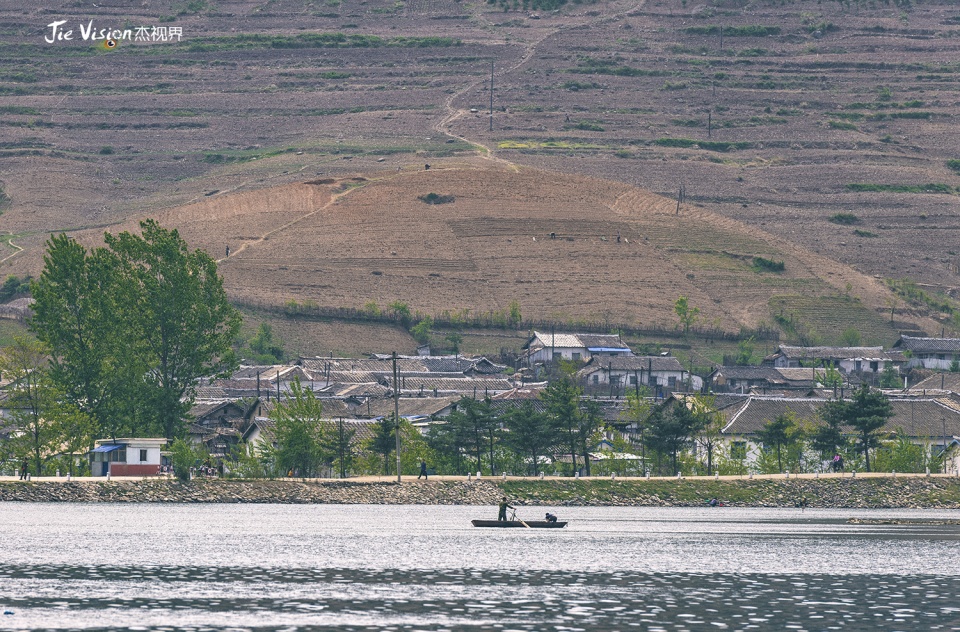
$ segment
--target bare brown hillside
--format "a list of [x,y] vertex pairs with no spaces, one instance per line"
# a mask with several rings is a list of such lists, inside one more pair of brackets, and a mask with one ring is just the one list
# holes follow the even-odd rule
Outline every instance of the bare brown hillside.
[[[571,322],[585,320],[646,326],[674,326],[673,304],[681,294],[702,310],[702,323],[729,331],[769,323],[784,301],[805,323],[820,319],[816,332],[830,339],[852,323],[836,312],[838,303],[868,340],[889,343],[896,334],[882,316],[889,294],[879,281],[751,227],[709,211],[684,205],[677,214],[676,202],[621,183],[525,168],[452,163],[418,171],[384,172],[342,179],[325,179],[214,198],[159,214],[161,223],[177,227],[192,244],[217,254],[229,293],[236,298],[273,305],[310,301],[322,306],[360,308],[373,301],[382,308],[399,299],[421,313],[506,311],[513,300],[520,303],[524,316]],[[760,271],[754,264],[755,257],[784,262],[783,273]],[[432,193],[453,198],[447,203],[429,204],[420,199]]]

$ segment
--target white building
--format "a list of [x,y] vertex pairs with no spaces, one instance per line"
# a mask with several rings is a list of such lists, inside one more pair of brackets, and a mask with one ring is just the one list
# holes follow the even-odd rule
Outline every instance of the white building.
[[905,351],[909,351],[911,356],[908,362],[908,367],[915,367],[920,366],[927,369],[940,370],[949,370],[955,361],[960,363],[960,338],[938,338],[902,336],[893,347]]
[[561,360],[587,362],[592,358],[599,356],[605,357],[632,356],[632,351],[622,340],[619,335],[592,334],[546,333],[534,331],[532,336],[524,346],[526,362],[528,366],[540,363],[545,363]]
[[166,438],[121,438],[116,440],[108,439],[95,440],[95,448],[89,452],[91,468],[91,475],[96,476],[106,476],[109,472],[110,476],[156,476],[159,472],[159,468],[161,464],[161,450],[167,443]]

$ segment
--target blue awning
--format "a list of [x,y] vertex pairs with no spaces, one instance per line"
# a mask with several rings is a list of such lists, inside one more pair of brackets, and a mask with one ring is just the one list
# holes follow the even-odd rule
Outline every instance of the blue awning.
[[106,453],[121,449],[127,446],[124,444],[111,444],[107,445],[102,445],[91,450],[91,453]]
[[588,350],[593,353],[626,353],[630,352],[630,348],[623,348],[601,347],[588,347]]

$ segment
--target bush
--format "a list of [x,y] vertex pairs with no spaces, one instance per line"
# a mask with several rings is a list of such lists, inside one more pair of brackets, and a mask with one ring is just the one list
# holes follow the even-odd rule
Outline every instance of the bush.
[[832,223],[843,225],[852,225],[860,223],[859,217],[852,213],[842,213],[837,213],[829,217],[828,220]]
[[427,204],[434,205],[453,203],[456,198],[452,195],[443,195],[432,192],[418,197],[418,199]]
[[762,257],[756,256],[753,259],[753,267],[759,271],[779,273],[785,271],[785,263],[782,261],[776,261]]
[[946,162],[946,166],[955,172],[960,173],[960,160],[955,159],[951,159]]
[[190,481],[190,469],[203,463],[208,456],[206,450],[201,446],[192,444],[187,442],[182,439],[178,439],[173,442],[170,449],[171,453],[171,462],[173,466],[175,475],[180,481],[185,482]]

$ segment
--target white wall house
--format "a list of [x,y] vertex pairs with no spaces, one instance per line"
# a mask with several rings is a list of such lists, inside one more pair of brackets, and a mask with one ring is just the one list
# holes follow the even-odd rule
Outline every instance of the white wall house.
[[639,385],[650,387],[653,391],[662,393],[677,390],[686,390],[699,391],[703,385],[703,379],[686,371],[677,359],[671,356],[615,356],[611,357],[595,356],[577,374],[588,389],[600,390],[612,387],[616,395]]
[[115,440],[109,439],[103,439],[95,441],[95,448],[89,452],[91,468],[91,475],[96,476],[106,476],[108,473],[113,476],[157,476],[162,461],[161,450],[167,443],[166,438],[120,438]]
[[539,363],[546,363],[562,359],[569,361],[581,361],[585,362],[596,356],[608,357],[627,356],[633,356],[632,351],[622,340],[618,335],[590,334],[580,334],[541,332],[534,331],[532,338],[524,345],[526,364],[530,366]]
[[906,366],[913,367],[921,367],[934,370],[949,370],[954,362],[960,362],[960,338],[938,338],[902,336],[893,347],[911,354]]
[[807,347],[780,345],[777,352],[765,358],[763,365],[780,368],[817,367],[830,367],[847,374],[856,373],[880,373],[888,366],[893,366],[899,373],[899,367],[906,363],[906,358],[901,350],[884,351],[883,347],[829,347],[825,346]]

